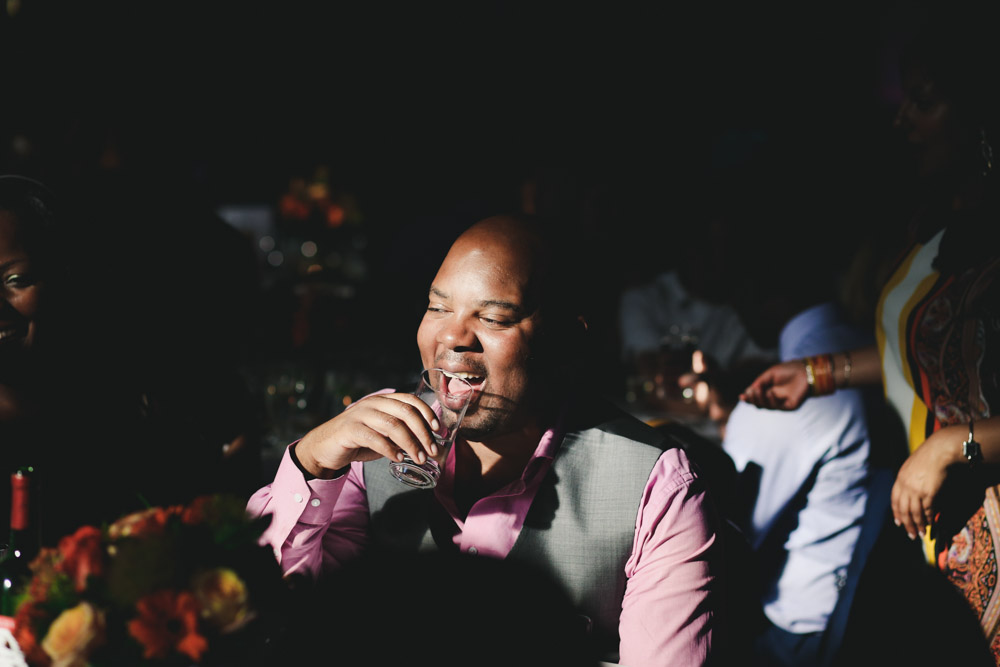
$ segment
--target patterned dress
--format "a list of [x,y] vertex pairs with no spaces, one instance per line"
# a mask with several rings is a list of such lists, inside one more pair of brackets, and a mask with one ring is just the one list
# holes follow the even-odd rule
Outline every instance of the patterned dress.
[[[1000,259],[996,254],[974,267],[952,275],[940,272],[931,264],[937,255],[944,231],[940,231],[926,242],[913,245],[899,263],[882,292],[877,311],[877,340],[882,363],[886,395],[907,428],[910,451],[914,450],[931,434],[942,427],[990,417],[1000,404],[998,385],[1000,346]],[[997,585],[1000,540],[1000,486],[984,472],[962,468],[950,473],[940,496],[941,506],[932,528],[923,539],[926,560],[937,565],[960,591],[977,613],[996,660],[1000,665],[1000,590]]]

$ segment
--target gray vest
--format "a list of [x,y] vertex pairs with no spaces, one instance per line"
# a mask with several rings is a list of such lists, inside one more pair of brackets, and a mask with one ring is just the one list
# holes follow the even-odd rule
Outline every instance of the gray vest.
[[[522,529],[507,559],[520,559],[547,572],[566,589],[579,611],[593,621],[593,640],[605,659],[618,660],[618,623],[626,582],[624,566],[631,553],[639,504],[652,467],[665,448],[673,445],[653,428],[624,413],[617,412],[598,424],[568,430],[536,495]],[[365,463],[365,481],[371,517],[370,534],[374,547],[413,551],[452,547],[449,535],[441,534],[435,539],[431,508],[438,507],[432,491],[408,489],[390,476],[385,459]]]

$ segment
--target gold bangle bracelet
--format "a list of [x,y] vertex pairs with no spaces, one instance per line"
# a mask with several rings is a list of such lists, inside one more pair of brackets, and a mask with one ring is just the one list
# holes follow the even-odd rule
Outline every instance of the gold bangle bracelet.
[[815,372],[810,358],[805,358],[803,361],[805,367],[808,387],[809,387],[809,393],[815,394]]

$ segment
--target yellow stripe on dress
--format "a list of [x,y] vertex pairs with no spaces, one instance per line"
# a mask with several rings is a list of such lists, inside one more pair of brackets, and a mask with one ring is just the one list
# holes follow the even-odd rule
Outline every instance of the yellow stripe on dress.
[[[878,302],[876,310],[876,340],[881,362],[885,396],[901,417],[906,419],[909,450],[913,451],[926,439],[927,407],[915,390],[913,377],[904,353],[907,348],[907,319],[915,307],[927,294],[937,281],[938,273],[932,266],[943,232],[940,232],[925,245],[916,245],[889,279]],[[930,564],[934,565],[935,543],[927,529],[922,537],[924,556]]]

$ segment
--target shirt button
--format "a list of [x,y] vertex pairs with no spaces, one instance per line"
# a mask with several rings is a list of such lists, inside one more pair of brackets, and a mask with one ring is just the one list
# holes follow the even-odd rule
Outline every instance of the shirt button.
[[320,499],[316,498],[315,498],[310,501],[310,504],[314,507],[318,507],[321,503]]
[[293,500],[297,503],[301,503],[303,500],[302,494],[296,493],[293,496]]
[[476,555],[478,552],[477,548],[473,546],[468,548],[467,552],[472,555]]

